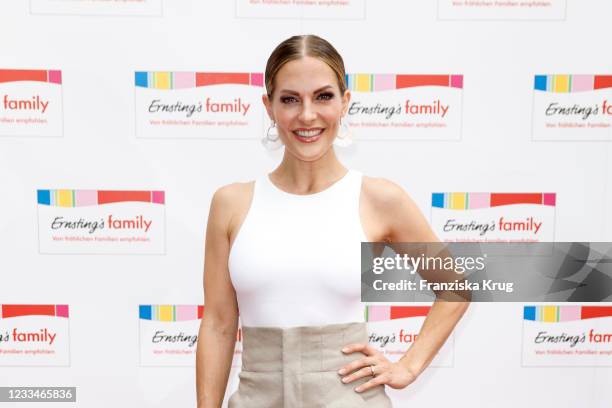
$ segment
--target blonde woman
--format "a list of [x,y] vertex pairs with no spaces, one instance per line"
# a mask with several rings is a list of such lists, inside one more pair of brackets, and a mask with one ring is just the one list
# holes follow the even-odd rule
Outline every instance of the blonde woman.
[[360,245],[361,241],[418,242],[438,241],[415,204],[399,186],[384,179],[366,177],[356,170],[346,168],[335,155],[334,144],[346,143],[345,127],[341,122],[349,107],[350,92],[347,88],[343,60],[331,44],[315,35],[293,36],[277,46],[268,60],[265,73],[266,93],[262,99],[273,125],[264,139],[266,145],[284,144],[284,158],[275,170],[250,182],[227,185],[217,190],[212,199],[206,235],[204,281],[205,310],[198,339],[196,372],[198,408],[219,408],[223,401],[235,345],[239,312],[242,325],[243,344],[242,367],[238,389],[229,399],[229,408],[331,407],[392,407],[384,387],[401,389],[413,382],[432,360],[468,306],[464,303],[435,302],[416,341],[403,358],[394,364],[369,344],[360,295]]

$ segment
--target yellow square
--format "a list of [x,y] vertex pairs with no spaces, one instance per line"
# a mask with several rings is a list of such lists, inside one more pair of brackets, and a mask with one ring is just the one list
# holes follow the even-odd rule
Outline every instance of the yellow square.
[[58,205],[61,207],[73,207],[73,197],[72,190],[57,190]]
[[563,93],[565,93],[569,92],[570,88],[570,76],[568,75],[555,75],[554,78],[554,92]]
[[371,79],[369,74],[357,74],[355,77],[355,90],[359,92],[370,92],[371,90]]
[[450,202],[451,206],[449,207],[452,209],[457,209],[461,210],[466,209],[466,193],[451,193]]
[[160,304],[158,314],[159,312],[158,320],[160,321],[164,321],[169,322],[174,321],[173,314],[173,306],[171,305],[161,305]]
[[557,306],[543,306],[542,309],[542,321],[547,322],[556,322],[558,321],[557,316]]
[[171,84],[171,73],[169,72],[155,72],[154,75],[154,85],[155,89],[172,89]]

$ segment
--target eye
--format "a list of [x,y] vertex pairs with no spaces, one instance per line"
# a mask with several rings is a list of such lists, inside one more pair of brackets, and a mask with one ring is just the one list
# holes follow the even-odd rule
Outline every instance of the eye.
[[319,98],[322,98],[324,100],[329,100],[333,98],[335,94],[327,92],[329,93],[323,93],[319,95]]
[[284,96],[280,98],[280,99],[283,104],[291,103],[291,102],[296,100],[297,99],[291,96]]

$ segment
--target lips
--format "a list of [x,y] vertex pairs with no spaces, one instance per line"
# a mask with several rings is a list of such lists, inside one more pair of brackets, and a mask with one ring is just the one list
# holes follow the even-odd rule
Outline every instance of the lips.
[[312,143],[318,140],[323,133],[324,128],[312,128],[308,129],[302,128],[301,129],[297,129],[292,132],[296,139],[304,143]]

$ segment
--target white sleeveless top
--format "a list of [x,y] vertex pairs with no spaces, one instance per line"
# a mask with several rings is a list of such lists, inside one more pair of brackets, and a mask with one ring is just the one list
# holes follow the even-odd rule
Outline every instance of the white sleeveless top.
[[355,170],[350,169],[342,178],[323,191],[307,195],[299,195],[286,192],[276,187],[266,175],[256,179],[251,205],[234,241],[229,256],[228,263],[231,279],[236,292],[242,326],[295,327],[364,321],[364,305],[360,302],[361,276],[361,242],[367,240],[360,222],[359,208],[362,174]]

